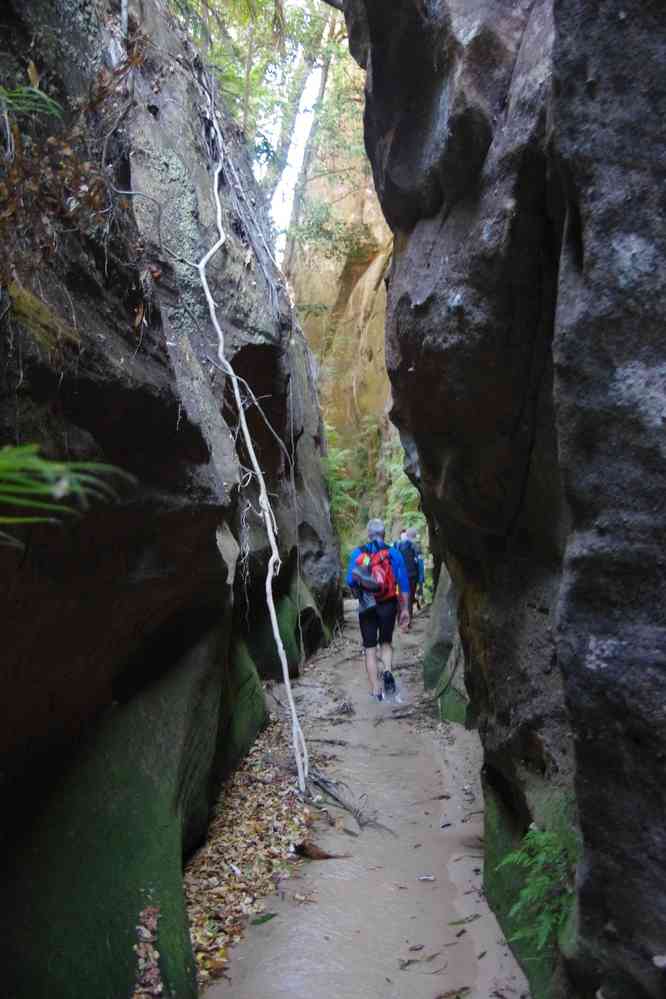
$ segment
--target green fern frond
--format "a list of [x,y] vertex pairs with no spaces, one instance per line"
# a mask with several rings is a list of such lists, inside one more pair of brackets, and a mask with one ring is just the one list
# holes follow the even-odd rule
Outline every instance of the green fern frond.
[[[105,478],[112,476],[133,483],[133,477],[112,465],[98,462],[57,461],[42,458],[37,444],[0,447],[0,503],[13,508],[17,513],[0,516],[0,525],[15,525],[53,522],[57,517],[76,513],[76,507],[67,504],[64,500],[73,500],[85,509],[91,500],[110,501],[117,497],[116,491]],[[18,543],[3,531],[0,540],[5,543]],[[35,515],[24,511],[39,511]]]
[[11,90],[0,85],[0,103],[4,105],[7,111],[16,115],[37,115],[44,114],[49,116],[61,118],[63,114],[63,109],[59,103],[37,88],[32,86],[21,86]]

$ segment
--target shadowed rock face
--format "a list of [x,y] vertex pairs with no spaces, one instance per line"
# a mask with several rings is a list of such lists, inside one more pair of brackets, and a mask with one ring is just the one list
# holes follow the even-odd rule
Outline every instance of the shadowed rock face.
[[[4,823],[1,876],[8,901],[0,915],[5,989],[14,997],[130,996],[136,976],[136,927],[141,909],[157,905],[164,994],[196,994],[180,877],[181,856],[201,841],[221,779],[247,749],[266,714],[258,673],[271,676],[279,669],[263,601],[268,547],[257,515],[257,489],[246,481],[247,457],[235,440],[237,417],[217,361],[218,343],[193,263],[217,240],[211,166],[214,133],[202,66],[156,1],[130,4],[130,29],[149,39],[131,75],[86,115],[86,156],[98,163],[106,150],[110,182],[134,194],[113,198],[107,225],[84,235],[61,233],[56,252],[33,273],[19,273],[1,301],[0,442],[39,441],[47,455],[112,462],[137,478],[114,505],[96,504],[81,518],[22,530],[23,549],[1,547],[3,645],[0,720],[3,800],[14,821]],[[226,242],[209,266],[209,278],[225,337],[225,352],[261,402],[278,440],[253,406],[247,414],[275,508],[283,568],[274,586],[281,628],[292,670],[299,669],[299,617],[309,651],[325,640],[339,613],[339,562],[320,465],[322,434],[311,359],[268,249],[266,223],[237,129],[219,110],[225,157],[219,187]],[[66,109],[79,99],[85,104],[100,78],[124,65],[117,8],[102,3],[43,1],[11,4],[3,13],[2,80],[25,79],[26,45],[50,91]],[[30,127],[58,131],[56,121]]]
[[573,524],[567,539],[559,611],[559,659],[566,682],[567,702],[577,740],[576,786],[586,851],[579,882],[583,963],[600,962],[606,998],[662,996],[666,987],[663,956],[666,951],[666,795],[662,765],[666,751],[665,504],[666,487],[664,344],[665,276],[664,188],[666,144],[658,116],[666,105],[666,9],[651,3],[605,5],[568,0],[557,5],[553,111],[557,148],[568,195],[568,215],[561,264],[554,349],[558,432],[562,473]]
[[[457,656],[455,608],[470,705],[485,744],[487,797],[518,837],[531,819],[555,829],[554,813],[571,821],[572,782],[583,845],[577,883],[578,924],[566,936],[567,971],[531,970],[534,994],[636,999],[664,995],[663,942],[666,938],[664,796],[660,762],[666,749],[663,619],[663,407],[663,182],[666,152],[657,119],[666,99],[664,76],[666,14],[660,5],[584,2],[396,2],[389,17],[380,0],[346,0],[351,51],[366,70],[366,142],[383,211],[395,233],[395,253],[389,282],[386,355],[394,396],[394,412],[429,519],[433,546],[446,564],[433,643],[445,670],[447,653]],[[428,680],[436,683],[436,664],[430,656]],[[509,908],[497,895],[501,916]]]

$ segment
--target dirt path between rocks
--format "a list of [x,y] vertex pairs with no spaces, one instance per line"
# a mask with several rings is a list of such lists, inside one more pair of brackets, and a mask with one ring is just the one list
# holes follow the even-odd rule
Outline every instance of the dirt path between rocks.
[[[350,603],[343,639],[316,657],[293,688],[310,748],[324,751],[326,776],[340,782],[339,791],[387,829],[367,825],[361,830],[351,814],[327,802],[310,833],[317,846],[346,858],[305,862],[296,875],[283,883],[279,895],[267,900],[272,919],[249,927],[243,941],[231,951],[228,978],[205,991],[206,999],[449,999],[522,999],[529,996],[527,985],[482,894],[483,803],[478,778],[482,754],[476,734],[423,717],[420,653],[426,626],[422,615],[411,634],[397,638],[394,672],[401,687],[401,704],[373,702],[368,695],[354,613]],[[274,694],[284,702],[283,691],[276,685]]]

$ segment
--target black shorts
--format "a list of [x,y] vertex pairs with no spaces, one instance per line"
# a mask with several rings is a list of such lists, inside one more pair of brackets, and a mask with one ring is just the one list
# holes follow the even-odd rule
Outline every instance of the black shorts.
[[398,605],[397,599],[390,599],[365,610],[359,614],[359,622],[364,648],[374,648],[379,644],[391,644],[397,615]]

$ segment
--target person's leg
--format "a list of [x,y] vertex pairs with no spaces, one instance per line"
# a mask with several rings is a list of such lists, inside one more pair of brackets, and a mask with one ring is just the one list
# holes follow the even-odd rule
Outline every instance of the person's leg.
[[379,653],[384,671],[391,671],[392,667],[393,653],[392,644],[384,642],[380,646]]
[[416,590],[417,583],[417,579],[410,578],[409,583],[409,625],[411,626],[412,621],[413,617],[413,612]]
[[365,664],[371,693],[376,695],[382,690],[378,677],[377,658],[377,644],[379,623],[377,609],[373,607],[362,612],[359,616],[359,623],[364,649]]
[[381,692],[382,688],[378,675],[377,656],[377,647],[365,648],[365,657],[366,669],[368,677],[370,692],[376,696]]
[[384,671],[392,669],[393,652],[392,645],[393,634],[397,615],[398,605],[397,600],[392,600],[378,606],[380,654],[382,665]]

